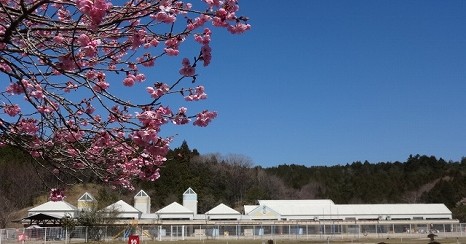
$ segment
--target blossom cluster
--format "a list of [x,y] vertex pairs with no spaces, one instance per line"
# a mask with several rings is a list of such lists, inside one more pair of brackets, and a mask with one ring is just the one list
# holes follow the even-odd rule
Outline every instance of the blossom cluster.
[[52,188],[50,191],[49,196],[49,200],[54,201],[60,201],[64,200],[65,196],[63,189],[56,188]]
[[[182,106],[172,112],[167,95],[181,96],[181,101],[199,101],[207,98],[204,86],[196,84],[200,72],[199,65],[208,66],[212,60],[213,29],[222,28],[233,34],[240,34],[250,29],[247,18],[237,15],[239,9],[238,0],[200,0],[195,4],[182,1],[158,1],[142,0],[122,2],[102,0],[40,1],[5,0],[1,2],[0,16],[0,72],[8,82],[0,92],[0,112],[7,116],[0,116],[0,146],[8,145],[21,148],[35,158],[55,176],[65,173],[76,176],[76,172],[94,175],[106,182],[132,189],[132,179],[153,180],[160,178],[160,168],[165,161],[173,138],[162,134],[163,126],[169,123],[179,125],[190,124],[205,127],[218,115],[213,111],[205,110],[188,114],[188,107]],[[154,81],[158,72],[165,72],[167,68],[159,68],[158,63],[165,59],[173,59],[181,65],[172,81]],[[181,52],[181,47],[190,41],[197,44],[199,49]],[[63,192],[57,188],[51,192],[50,199],[59,201],[63,196]]]

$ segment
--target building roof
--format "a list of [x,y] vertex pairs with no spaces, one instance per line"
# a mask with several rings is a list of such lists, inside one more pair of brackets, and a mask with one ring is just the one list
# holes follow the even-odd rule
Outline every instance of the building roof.
[[114,210],[119,212],[120,213],[140,213],[140,211],[122,200],[117,201],[117,202],[110,205],[103,209],[112,211]]
[[318,200],[259,200],[259,204],[262,206],[266,206],[272,209],[281,215],[302,215],[306,216],[313,215],[311,216],[328,215],[332,213],[332,211],[336,213],[336,206],[332,200],[324,199]]
[[62,220],[63,216],[59,216],[51,214],[48,214],[38,213],[33,215],[26,217],[22,219],[23,224],[29,225],[30,226],[26,229],[39,228],[43,228],[40,226],[50,226],[61,225]]
[[358,214],[365,215],[369,214],[390,215],[418,215],[441,214],[445,214],[449,215],[452,212],[443,204],[349,204],[347,205],[337,205],[338,214],[346,214],[344,215],[353,214],[351,215]]
[[[360,216],[377,215],[381,216],[402,215],[408,215],[412,216],[419,215],[451,215],[451,211],[443,204],[334,204],[332,200],[259,200],[259,206],[267,206],[283,216],[336,216]],[[258,206],[244,205],[245,213],[248,214],[253,212]]]
[[149,197],[149,196],[145,191],[141,190],[134,196],[137,197]]
[[247,214],[252,218],[269,219],[276,219],[280,217],[281,217],[282,214],[278,212],[266,205],[256,205],[256,208],[255,208]]
[[197,195],[196,191],[195,193],[194,191],[190,186],[183,194],[184,195]]
[[77,209],[76,207],[65,201],[49,201],[47,202],[35,207],[28,210],[30,212],[55,212],[72,211],[76,211]]
[[270,206],[275,205],[286,205],[291,204],[298,205],[296,204],[315,205],[335,205],[335,204],[332,200],[328,199],[313,199],[309,200],[258,200],[260,206],[261,205],[266,205]]
[[222,203],[221,203],[204,214],[209,215],[238,215],[241,213],[237,211],[226,205]]
[[80,201],[85,201],[89,202],[92,201],[96,201],[96,200],[90,193],[86,192],[77,200]]
[[158,214],[176,213],[187,213],[191,214],[195,213],[191,210],[187,208],[176,202],[174,202],[161,209],[156,212]]
[[246,215],[248,214],[259,206],[260,205],[244,205],[244,211]]
[[22,219],[24,220],[43,220],[56,219],[60,219],[63,217],[61,216],[50,214],[38,213],[24,218]]

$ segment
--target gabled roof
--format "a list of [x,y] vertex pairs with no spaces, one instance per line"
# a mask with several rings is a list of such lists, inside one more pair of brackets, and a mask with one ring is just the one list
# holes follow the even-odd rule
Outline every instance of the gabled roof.
[[29,225],[30,226],[26,229],[32,229],[41,228],[41,224],[43,226],[49,226],[53,225],[54,226],[61,225],[62,220],[63,216],[60,216],[49,214],[38,213],[27,217],[22,219],[23,224]]
[[187,208],[176,202],[174,202],[169,205],[157,211],[156,213],[160,214],[175,213],[187,213],[191,214],[195,213],[191,210]]
[[315,200],[259,200],[259,205],[269,207],[281,215],[289,216],[292,215],[297,215],[312,216],[335,214],[337,213],[337,208],[333,201],[328,199],[319,199]]
[[303,199],[299,200],[258,200],[260,206],[261,205],[266,205],[270,206],[275,205],[285,205],[292,204],[296,205],[300,204],[311,205],[335,205],[333,201],[329,199],[311,199],[309,200]]
[[117,202],[110,205],[103,209],[106,210],[112,211],[114,210],[119,212],[120,213],[136,213],[134,212],[140,213],[140,211],[122,200],[117,201]]
[[149,196],[145,191],[141,190],[134,196],[137,197],[149,197]]
[[258,205],[244,205],[244,211],[246,215],[258,207]]
[[254,217],[274,219],[280,217],[281,215],[280,213],[273,209],[265,205],[258,205],[260,206],[256,206],[256,208],[248,213],[248,215],[252,218]]
[[194,191],[190,186],[183,194],[184,195],[197,195],[196,191],[195,193]]
[[23,220],[45,220],[56,219],[58,220],[62,218],[61,216],[50,214],[39,213],[23,218]]
[[[339,215],[346,216],[355,215],[353,216],[384,215],[423,215],[438,214],[451,215],[451,211],[443,204],[334,204],[332,200],[320,199],[322,200],[259,200],[260,206],[266,206],[283,216],[337,216]],[[252,206],[245,205],[245,214],[257,214],[257,210]]]
[[444,214],[448,215],[452,212],[443,204],[350,204],[346,205],[337,205],[340,214],[356,214],[361,215],[368,214],[391,215],[428,215],[433,213],[438,214]]
[[71,211],[76,211],[77,209],[76,207],[72,205],[67,202],[63,201],[49,201],[47,202],[35,207],[28,210],[30,212],[51,212],[56,211],[54,212]]
[[84,201],[88,202],[92,201],[96,201],[96,200],[90,193],[86,192],[77,200],[80,201]]
[[239,212],[226,205],[222,203],[221,203],[204,214],[207,214],[212,215],[219,214],[226,215],[224,214],[236,215],[240,214]]

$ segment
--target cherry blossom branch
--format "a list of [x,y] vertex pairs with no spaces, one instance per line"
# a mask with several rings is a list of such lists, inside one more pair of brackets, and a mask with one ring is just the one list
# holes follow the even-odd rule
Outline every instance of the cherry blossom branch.
[[[207,110],[189,115],[187,107],[183,106],[174,111],[166,104],[169,100],[167,96],[181,96],[187,103],[207,99],[204,85],[194,85],[199,76],[197,70],[202,62],[204,67],[209,65],[212,59],[210,43],[213,27],[224,28],[233,34],[239,34],[251,29],[245,17],[237,17],[238,0],[199,0],[197,7],[190,3],[167,0],[132,0],[117,6],[107,0],[2,0],[0,4],[0,73],[9,80],[5,90],[0,92],[0,111],[4,116],[0,117],[0,144],[18,147],[31,154],[38,166],[49,170],[56,178],[65,183],[69,178],[79,179],[79,174],[87,175],[91,174],[106,182],[132,189],[132,179],[155,180],[159,177],[159,170],[165,161],[172,137],[162,137],[161,131],[167,123],[181,125],[191,123],[196,126],[207,126],[218,114]],[[171,82],[156,81],[152,86],[141,87],[146,80],[146,73],[157,69],[155,63],[165,59],[172,59],[181,61],[181,67],[175,69],[177,77]],[[180,47],[190,41],[196,42],[201,46],[192,59],[181,57]],[[194,56],[187,53],[183,56]]]

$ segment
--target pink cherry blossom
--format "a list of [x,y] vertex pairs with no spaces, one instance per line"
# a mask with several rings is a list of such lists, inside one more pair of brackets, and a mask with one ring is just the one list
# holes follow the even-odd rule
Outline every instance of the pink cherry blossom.
[[13,117],[20,113],[21,111],[20,107],[16,104],[12,104],[14,105],[5,105],[4,108],[4,112],[10,116]]
[[212,18],[210,16],[203,14],[202,14],[198,17],[197,17],[189,23],[188,22],[187,29],[189,30],[193,30],[202,26],[207,22],[211,20]]
[[90,41],[91,41],[88,35],[84,33],[80,35],[77,40],[78,44],[82,47],[83,47],[87,46]]
[[76,0],[76,1],[78,8],[81,12],[89,17],[93,26],[95,26],[101,23],[106,14],[107,11],[111,6],[112,5],[104,0]]
[[24,93],[24,87],[17,83],[12,83],[7,87],[6,92],[13,95],[14,94],[19,94]]
[[38,112],[43,114],[52,113],[54,109],[52,107],[48,106],[38,106],[37,109]]
[[[172,13],[171,13],[170,9],[166,8],[168,9],[160,9],[162,10],[152,17],[158,21],[165,23],[172,23],[176,21],[176,15],[175,15]],[[163,8],[163,6],[160,7]]]
[[184,58],[182,62],[183,67],[179,70],[179,73],[184,76],[194,76],[196,71],[195,69],[190,63],[189,59],[185,58]]
[[206,28],[203,33],[204,34],[195,34],[194,37],[197,42],[201,44],[206,45],[210,43],[211,39],[211,30],[207,28]]
[[93,88],[96,92],[100,92],[106,89],[110,86],[109,83],[108,83],[104,81],[101,81],[97,82]]
[[11,66],[3,62],[0,62],[0,70],[5,72],[6,73],[10,73],[12,71]]
[[142,45],[146,42],[146,35],[147,35],[145,30],[143,29],[141,29],[133,33],[132,34],[131,39],[130,37],[131,45],[132,49],[136,49]]
[[158,82],[160,83],[158,83],[155,84],[155,90],[154,87],[147,87],[146,90],[151,96],[152,98],[156,99],[162,96],[168,92],[169,90],[169,88],[167,84]]
[[243,33],[251,28],[252,27],[248,24],[241,23],[237,23],[234,25],[229,25],[227,29],[233,34],[239,34]]
[[126,86],[133,86],[135,84],[136,78],[134,75],[128,74],[126,78],[123,80],[123,84]]
[[166,48],[164,49],[167,54],[167,55],[172,56],[177,56],[179,54],[179,50],[178,49],[170,48]]
[[187,108],[183,107],[179,108],[178,112],[172,119],[172,121],[174,124],[181,125],[189,123],[190,119],[188,118],[186,114],[187,114]]
[[210,64],[212,57],[211,51],[211,47],[210,46],[206,44],[207,45],[203,45],[201,49],[201,57],[203,61],[203,65],[206,66],[208,66]]
[[43,91],[41,86],[39,85],[37,85],[33,87],[36,89],[34,91],[33,89],[30,93],[31,96],[36,98],[39,99],[43,99],[44,97]]
[[217,117],[217,113],[216,112],[204,110],[200,113],[197,114],[196,119],[193,124],[197,126],[206,127],[212,120],[213,119]]
[[217,6],[217,7],[220,6],[220,0],[202,0],[205,2],[210,6],[212,7]]
[[65,196],[63,189],[56,188],[52,188],[50,191],[49,195],[49,199],[52,201],[60,201],[64,200]]
[[36,134],[38,132],[39,128],[37,125],[37,120],[30,118],[28,119],[21,119],[17,126],[16,130],[21,134],[31,135],[31,136]]
[[63,43],[65,39],[62,35],[58,35],[56,36],[55,36],[53,40],[55,41],[53,42],[59,43]]
[[186,96],[185,99],[187,101],[195,101],[202,100],[207,98],[207,94],[203,91],[205,91],[204,86],[199,86],[194,89],[189,89],[189,91],[190,95]]

